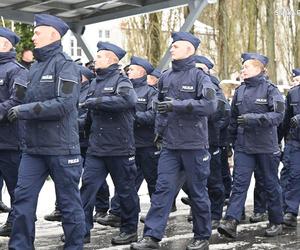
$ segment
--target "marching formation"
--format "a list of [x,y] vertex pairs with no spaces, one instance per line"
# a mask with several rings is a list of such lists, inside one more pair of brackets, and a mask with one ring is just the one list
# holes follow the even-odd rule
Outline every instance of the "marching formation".
[[[25,61],[32,51],[24,51],[21,65],[17,62],[14,47],[19,41],[19,37],[9,29],[0,27],[0,174],[7,186],[11,201],[11,210],[0,202],[0,210],[9,212],[6,222],[0,227],[0,236],[10,236],[8,247],[12,250],[34,250],[36,212],[38,197],[45,180],[50,175],[55,185],[56,197],[55,211],[44,217],[50,221],[61,221],[64,233],[61,238],[65,250],[81,250],[85,244],[90,242],[94,222],[119,228],[119,234],[110,240],[113,245],[130,244],[132,250],[158,249],[164,235],[170,212],[177,210],[175,202],[178,193],[181,189],[188,195],[181,200],[190,206],[190,214],[188,220],[192,221],[194,237],[186,247],[187,250],[207,250],[213,228],[226,237],[237,238],[237,225],[246,218],[244,208],[252,173],[255,177],[254,210],[249,222],[270,221],[264,235],[270,237],[282,234],[283,226],[296,228],[300,199],[300,68],[293,69],[294,87],[290,89],[285,99],[276,86],[270,81],[266,69],[269,58],[257,53],[242,53],[241,85],[237,87],[231,103],[224,95],[217,78],[209,73],[214,65],[208,58],[195,54],[201,41],[189,32],[173,32],[171,50],[172,66],[162,73],[142,57],[131,56],[130,64],[123,69],[118,65],[127,52],[112,43],[99,41],[96,45],[98,50],[93,68],[78,65],[62,50],[61,39],[70,27],[58,17],[45,14],[37,14],[34,21],[33,50],[35,62]],[[147,184],[151,205],[146,217],[139,217],[144,224],[143,237],[138,240],[137,232],[140,209],[138,191],[144,179]],[[106,178],[110,174],[116,191],[111,199]],[[234,152],[234,167],[232,177],[227,160],[232,148]],[[281,160],[284,166],[279,176],[278,171]],[[226,202],[226,215],[221,215]],[[285,146],[282,153],[281,146],[283,141]]]

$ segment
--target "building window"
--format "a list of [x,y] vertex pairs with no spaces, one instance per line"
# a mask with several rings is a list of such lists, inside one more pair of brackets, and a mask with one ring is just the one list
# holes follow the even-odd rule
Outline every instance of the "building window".
[[102,38],[103,34],[103,31],[101,30],[99,30],[99,38]]
[[70,40],[71,50],[71,55],[72,57],[77,56],[81,57],[82,55],[82,51],[81,47],[77,46],[77,42],[73,39]]
[[108,38],[106,39],[110,38],[110,30],[105,30],[105,38]]
[[81,56],[80,57],[82,56],[82,51],[81,47],[77,47],[77,56]]
[[71,42],[71,56],[74,56],[74,41],[72,38],[70,42]]

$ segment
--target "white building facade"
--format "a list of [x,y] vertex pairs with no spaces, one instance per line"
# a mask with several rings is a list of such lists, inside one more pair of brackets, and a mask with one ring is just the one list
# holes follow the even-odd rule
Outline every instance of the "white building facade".
[[[118,19],[119,20],[115,20],[87,25],[84,33],[82,37],[91,53],[95,57],[97,50],[97,44],[99,41],[110,42],[115,44],[121,47],[123,47],[125,37],[122,31],[122,20]],[[80,59],[83,64],[89,61],[83,50],[78,45],[77,40],[71,31],[68,31],[65,35],[62,40],[62,44],[65,52],[74,60]]]

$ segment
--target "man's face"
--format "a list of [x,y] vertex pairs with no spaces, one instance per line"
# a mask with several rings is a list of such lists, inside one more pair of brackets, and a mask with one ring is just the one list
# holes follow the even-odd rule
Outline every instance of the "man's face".
[[100,50],[99,52],[98,50],[95,60],[95,69],[105,69],[109,67],[111,65],[110,60],[108,54],[105,50]]
[[12,47],[12,46],[8,39],[4,38],[5,37],[0,37],[0,52],[9,52]]
[[297,77],[293,77],[293,81],[292,84],[293,82],[293,86],[296,86],[300,84],[300,76],[295,76]]
[[248,60],[243,63],[243,64],[241,72],[241,78],[244,79],[250,78],[256,76],[262,72],[261,68],[255,65],[253,61],[254,60]]
[[34,57],[33,58],[33,54],[31,50],[26,50],[28,51],[24,51],[22,58],[23,61],[28,62],[32,62]]
[[128,75],[129,79],[137,79],[143,77],[146,73],[143,67],[142,67],[138,65],[131,65],[129,66]]
[[155,86],[158,82],[159,79],[156,77],[152,75],[147,75],[147,81],[150,86]]
[[170,51],[172,59],[173,60],[179,60],[187,58],[192,55],[192,52],[190,51],[190,47],[187,41],[177,41],[172,44]]
[[41,48],[50,44],[53,42],[52,37],[53,28],[49,26],[39,26],[34,28],[34,34],[32,38],[32,40],[34,44],[35,48]]

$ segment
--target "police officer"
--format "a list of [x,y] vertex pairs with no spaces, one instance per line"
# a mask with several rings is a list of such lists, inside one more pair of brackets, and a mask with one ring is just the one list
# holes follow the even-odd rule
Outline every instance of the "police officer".
[[156,87],[160,77],[161,77],[161,71],[158,69],[154,69],[149,75],[148,73],[147,80],[147,81],[150,86],[154,86]]
[[139,200],[135,186],[136,170],[134,153],[135,153],[133,129],[135,109],[137,97],[132,85],[129,79],[121,74],[118,63],[123,58],[126,53],[123,49],[113,44],[105,42],[100,42],[97,44],[98,50],[95,65],[97,75],[95,80],[92,81],[87,99],[81,106],[90,110],[88,117],[91,123],[91,131],[89,139],[89,145],[85,162],[85,170],[82,179],[81,195],[85,213],[87,236],[88,237],[93,226],[93,219],[92,215],[97,192],[104,182],[109,172],[111,176],[120,199],[121,217],[121,221],[120,232],[118,236],[112,238],[112,244],[127,244],[137,240],[137,227],[139,208]]
[[[79,133],[80,149],[83,160],[84,161],[88,144],[88,130],[85,128],[84,123],[86,116],[87,110],[80,108],[78,111]],[[94,216],[94,221],[99,217],[105,216],[108,210],[109,206],[109,190],[107,184],[105,184],[102,189],[97,193],[96,212]],[[81,76],[81,82],[79,102],[84,102],[86,98],[90,84],[90,82],[96,75],[89,69],[80,65],[78,65]],[[49,214],[44,216],[44,219],[48,221],[61,221],[62,214],[58,206],[57,201],[55,204],[55,210]]]
[[[17,181],[20,158],[19,127],[17,122],[10,123],[7,117],[9,109],[20,104],[24,101],[25,92],[27,87],[28,73],[26,69],[16,61],[16,53],[13,47],[19,42],[19,37],[12,31],[6,28],[0,28],[0,173],[4,180],[5,180],[12,204],[15,198],[14,193]],[[0,236],[8,236],[10,235],[13,218],[13,213],[10,211],[6,223],[0,227]]]
[[[286,102],[286,110],[283,125],[283,129],[286,136],[286,148],[287,146],[289,151],[288,154],[288,165],[286,170],[287,182],[284,188],[285,193],[284,197],[285,199],[284,216],[283,223],[290,227],[297,228],[297,217],[299,208],[300,198],[299,178],[300,174],[300,169],[299,165],[300,159],[300,87],[297,83],[294,87],[289,90],[287,95]],[[297,69],[293,69],[293,82],[300,82],[300,68],[295,68]]]
[[[283,138],[284,140],[284,144],[285,144],[283,153],[282,158],[283,168],[281,169],[280,176],[280,184],[282,189],[283,211],[285,212],[287,208],[285,196],[287,187],[289,182],[290,170],[289,172],[290,166],[290,153],[292,150],[292,146],[289,142],[288,144],[288,139],[290,138],[289,133],[289,124],[288,122],[284,122],[281,127],[279,135],[281,136],[280,143]],[[299,68],[295,68],[292,72],[293,73],[292,77],[292,82],[293,86],[298,86],[300,83],[300,70]],[[284,221],[285,225],[291,224],[293,223],[288,223],[288,216],[292,222],[295,218],[295,216],[293,216],[286,214],[284,217]]]
[[222,129],[226,128],[229,124],[230,106],[224,95],[222,90],[219,84],[219,80],[214,76],[210,74],[210,70],[215,66],[209,59],[204,56],[197,55],[195,56],[196,66],[204,71],[210,78],[212,82],[215,89],[218,102],[218,107],[215,113],[208,117],[208,128],[209,148],[209,152],[211,156],[210,165],[210,173],[207,184],[209,197],[211,202],[211,207],[212,229],[216,229],[219,225],[219,223],[222,217],[223,208],[225,197],[225,190],[223,182],[222,168],[221,155],[221,147],[220,134]]
[[[136,108],[134,128],[135,146],[136,147],[135,158],[137,169],[137,176],[135,182],[136,190],[138,191],[144,179],[146,180],[148,187],[148,191],[150,198],[155,190],[155,186],[157,177],[157,165],[160,151],[154,146],[154,128],[155,114],[152,108],[153,101],[157,99],[157,90],[153,87],[149,86],[147,82],[147,75],[151,74],[154,69],[152,65],[146,60],[140,57],[132,56],[130,64],[128,74],[138,98]],[[120,216],[120,207],[118,195],[115,195],[111,202],[111,207],[110,214],[103,218],[98,219],[97,222],[104,225],[114,225]]]
[[160,79],[158,86],[159,90],[157,108],[159,113],[156,118],[156,136],[155,141],[158,142],[162,139],[163,146],[158,165],[158,177],[155,191],[152,195],[151,200],[151,206],[146,217],[143,238],[137,243],[131,244],[131,249],[159,249],[158,242],[162,239],[174,198],[177,192],[183,171],[189,181],[187,183],[190,194],[193,213],[193,226],[194,238],[191,243],[187,246],[187,249],[208,249],[208,243],[211,233],[210,203],[206,189],[207,179],[209,175],[209,164],[210,156],[208,150],[207,117],[216,110],[215,92],[211,85],[210,79],[200,70],[195,67],[195,63],[194,54],[200,42],[198,38],[187,32],[176,32],[172,34],[173,41],[171,49],[172,60],[172,68],[164,73]]
[[[105,217],[109,208],[109,198],[110,194],[109,192],[109,188],[106,181],[105,181],[101,188],[98,190],[96,198],[95,208],[96,212],[93,218],[94,222],[99,218]],[[88,139],[90,131],[88,130],[91,128],[86,127],[85,124],[87,113],[88,110],[83,108],[79,108],[78,112],[79,118],[78,117],[79,127],[79,138],[81,151],[81,155],[83,158],[83,162],[85,159],[88,146]],[[95,73],[86,67],[80,66],[79,65],[82,78],[81,83],[79,103],[83,103],[87,98],[87,97],[91,81],[95,78]]]
[[133,56],[130,65],[128,73],[130,79],[137,94],[138,99],[136,107],[136,111],[134,131],[135,138],[137,174],[136,185],[138,191],[144,178],[147,182],[149,195],[151,197],[154,192],[157,178],[157,167],[159,155],[160,152],[157,149],[154,144],[154,137],[155,139],[154,128],[155,114],[152,108],[153,101],[157,101],[157,90],[153,87],[149,86],[147,80],[149,75],[153,73],[154,69],[152,65],[145,59]]
[[231,140],[234,144],[235,153],[234,164],[234,179],[232,192],[226,214],[225,219],[218,228],[219,233],[229,237],[236,237],[236,229],[241,217],[253,171],[255,167],[260,168],[264,183],[264,188],[267,195],[267,199],[270,224],[265,232],[265,236],[274,236],[279,235],[282,231],[281,191],[278,178],[278,169],[280,157],[280,152],[278,144],[277,127],[281,122],[283,118],[284,108],[284,101],[277,87],[269,82],[266,78],[265,73],[265,68],[268,62],[268,58],[262,55],[255,53],[242,53],[243,64],[242,73],[244,82],[236,90],[232,101],[231,118],[229,128]]
[[18,119],[24,124],[24,137],[22,143],[22,157],[19,169],[19,175],[15,193],[15,201],[13,205],[14,219],[9,245],[10,249],[30,250],[34,248],[35,216],[39,193],[48,175],[52,177],[55,184],[57,201],[62,213],[62,224],[65,235],[65,242],[64,249],[83,249],[84,217],[78,186],[82,170],[78,133],[77,112],[77,105],[79,97],[80,75],[77,65],[62,51],[61,38],[69,28],[67,24],[57,17],[45,14],[36,14],[34,22],[34,34],[32,38],[35,47],[34,54],[37,61],[31,66],[29,73],[29,82],[24,104],[11,108],[7,117],[11,121]]
[[[218,106],[216,112],[208,117],[208,130],[209,148],[209,152],[211,156],[210,165],[210,173],[207,185],[209,197],[211,204],[211,209],[212,229],[216,229],[219,225],[219,223],[222,217],[223,208],[225,197],[225,190],[223,182],[221,159],[220,138],[220,132],[222,128],[228,126],[229,122],[230,106],[224,95],[222,90],[219,84],[219,80],[214,76],[210,74],[210,70],[215,66],[208,58],[204,56],[196,55],[195,57],[196,67],[203,71],[210,79],[216,92],[216,96],[218,100]],[[189,195],[189,191],[186,184],[183,186],[183,190]],[[183,203],[190,204],[190,200],[187,201],[186,199],[182,198]],[[192,220],[192,216],[190,214],[187,220]]]

